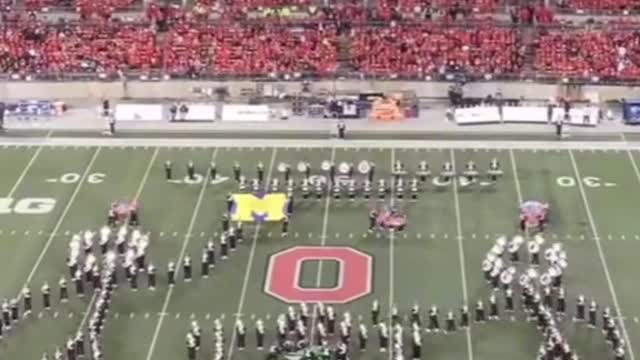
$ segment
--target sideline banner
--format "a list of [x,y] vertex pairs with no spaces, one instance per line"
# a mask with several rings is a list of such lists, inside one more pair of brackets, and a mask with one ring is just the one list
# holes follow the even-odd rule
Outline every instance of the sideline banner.
[[204,122],[212,122],[215,120],[216,112],[216,106],[202,103],[196,103],[194,104],[187,104],[188,109],[189,109],[184,118],[185,121]]
[[265,105],[224,105],[222,112],[222,121],[239,122],[265,122],[270,120],[271,116],[271,111],[269,106]]
[[58,116],[65,112],[66,105],[62,102],[58,101],[36,100],[26,100],[22,101],[5,103],[5,116],[18,117],[49,117]]
[[129,121],[163,121],[163,106],[159,104],[117,104],[115,107],[115,114],[114,114],[116,121],[126,122]]
[[548,112],[547,108],[538,106],[520,106],[522,107],[505,106],[503,109],[503,122],[526,123],[548,123]]
[[623,102],[623,118],[626,123],[635,125],[640,124],[640,100],[634,100],[628,101]]
[[[594,127],[597,126],[599,118],[599,111],[597,107],[588,106],[583,108],[571,108],[569,112],[569,116],[568,123],[575,126],[590,126]],[[564,109],[558,108],[554,108],[553,116],[554,120],[559,118],[564,120],[564,116],[565,112]]]
[[497,107],[491,106],[476,106],[478,107],[463,108],[459,108],[455,109],[454,114],[455,119],[457,124],[461,125],[480,124],[484,124],[495,123],[500,122],[500,115]]

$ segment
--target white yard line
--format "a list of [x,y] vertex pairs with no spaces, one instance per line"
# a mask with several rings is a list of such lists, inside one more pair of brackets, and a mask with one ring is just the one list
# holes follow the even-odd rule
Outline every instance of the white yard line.
[[40,154],[43,148],[41,145],[34,153],[18,178],[9,192],[7,196],[7,198],[12,198],[15,193],[26,176],[26,175],[33,165]]
[[[460,267],[462,283],[463,300],[465,305],[469,306],[469,300],[466,273],[466,264],[462,233],[462,229],[460,205],[458,193],[458,189],[457,178],[453,178],[453,190],[456,221],[456,226],[460,263]],[[473,353],[471,332],[471,328],[470,326],[466,328],[466,334],[468,357],[469,360],[473,360]],[[450,153],[451,161],[454,169],[456,169],[455,153],[451,148]]]
[[[143,189],[146,184],[147,180],[160,149],[156,148],[147,166],[146,170],[138,187],[133,198],[137,199],[141,196]],[[81,331],[89,316],[94,303],[97,297],[98,291],[94,291],[88,305],[86,309],[76,332],[76,333]]]
[[[602,267],[604,271],[606,279],[618,317],[623,318],[624,316],[618,300],[615,288],[610,273],[601,243],[597,227],[592,214],[584,186],[581,180],[582,178],[576,161],[573,152],[569,149],[569,154],[571,162],[577,181],[578,186],[583,202],[587,215],[591,230],[594,237]],[[626,326],[624,321],[620,321],[621,328],[628,347],[630,360],[635,360],[635,355],[627,331]]]
[[[192,232],[195,225],[209,180],[209,172],[203,177],[203,181],[198,198],[193,211],[182,245],[176,264],[175,276],[177,277],[180,271],[185,254],[190,240],[192,236]],[[161,315],[158,320],[155,327],[152,339],[145,359],[150,360],[153,358],[154,351],[166,316]],[[169,287],[166,293],[162,307],[161,314],[166,314],[175,287]],[[217,146],[212,152],[211,161],[215,160],[218,150]]]
[[[626,151],[637,179],[640,183],[640,172],[639,168],[630,148],[627,148]],[[622,132],[621,137],[624,142],[626,142],[626,138],[624,134]]]
[[[259,232],[261,226],[257,223],[255,230],[251,246],[244,276],[236,314],[239,316],[242,314],[250,277],[258,240]],[[266,179],[264,186],[268,188],[270,184],[277,154],[277,148],[273,148],[272,154]],[[229,344],[227,359],[231,360],[234,350],[236,338],[236,332],[234,327]],[[233,325],[235,327],[235,321]]]
[[513,149],[509,149],[510,160],[512,168],[513,177],[515,185],[517,195],[518,199],[518,204],[521,204],[523,201],[523,197],[517,169],[517,165],[515,155]]
[[[395,293],[395,266],[394,262],[395,242],[395,231],[390,229],[389,238],[389,302],[388,306],[389,316],[389,331],[393,333],[393,326],[391,316],[393,310],[395,301],[394,297]],[[395,185],[394,166],[396,161],[395,152],[395,148],[391,148],[391,166],[390,164],[391,175],[390,208],[394,207],[396,193],[395,192]],[[395,358],[393,355],[393,336],[391,336],[391,341],[388,341],[389,345],[388,353],[389,355],[389,360],[393,360]]]
[[53,230],[50,234],[43,248],[35,262],[22,287],[18,296],[19,299],[22,294],[22,289],[28,287],[36,272],[44,258],[48,250],[57,234],[74,202],[82,186],[86,181],[86,179],[92,168],[94,163],[98,156],[102,148],[98,147],[94,152],[94,153],[77,184],[74,190],[58,220]]
[[[331,197],[330,182],[327,182],[326,194],[325,199],[323,219],[321,234],[321,239],[320,246],[325,246],[326,243],[328,224]],[[314,304],[313,308],[311,325],[309,338],[312,342],[314,338],[315,330],[317,304]],[[319,288],[321,286],[322,278],[322,271],[323,261],[319,261],[318,268],[316,276],[316,288]],[[335,163],[336,148],[332,145],[330,159],[331,163]]]

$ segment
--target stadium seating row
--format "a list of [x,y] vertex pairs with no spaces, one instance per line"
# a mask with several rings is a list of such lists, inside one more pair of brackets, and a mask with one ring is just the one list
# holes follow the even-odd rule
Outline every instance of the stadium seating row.
[[[481,75],[520,74],[524,68],[526,48],[517,29],[482,25],[475,28],[440,27],[433,24],[356,27],[343,34],[334,26],[324,24],[311,26],[247,25],[206,25],[182,21],[160,35],[150,26],[110,22],[98,24],[49,24],[26,20],[4,28],[0,38],[0,72],[12,74],[85,73],[114,74],[120,71],[136,70],[146,73],[157,70],[173,75],[194,75],[209,73],[225,76],[287,75],[306,74],[325,76],[337,73],[343,65],[354,72],[371,76],[420,77],[433,74],[462,73]],[[534,42],[533,69],[544,75],[616,79],[640,79],[640,32],[629,30],[607,30],[542,31]],[[348,58],[338,58],[344,51]]]
[[[247,0],[195,0],[196,4],[222,12],[235,17],[257,11],[272,8],[293,7],[305,11],[312,11],[320,7],[332,7],[344,5],[367,9],[381,19],[391,19],[393,13],[407,14],[418,13],[425,9],[454,10],[477,13],[491,13],[501,8],[505,9],[508,2],[499,0],[380,0],[376,2],[366,2],[362,0]],[[141,4],[142,0],[106,0],[102,1],[82,0],[24,0],[24,4],[29,11],[35,11],[55,9],[69,10],[74,9],[84,15],[96,14],[101,15],[108,15],[114,11],[129,8],[135,4]],[[620,13],[640,10],[640,0],[557,0],[555,6],[562,11],[572,11],[576,12],[589,11],[604,11],[612,13]]]

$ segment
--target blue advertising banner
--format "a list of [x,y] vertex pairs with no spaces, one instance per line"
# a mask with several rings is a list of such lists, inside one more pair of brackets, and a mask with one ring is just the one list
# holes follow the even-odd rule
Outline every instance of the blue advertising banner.
[[58,115],[60,112],[59,106],[56,102],[41,100],[27,100],[10,103],[6,103],[5,116],[22,117],[50,117]]
[[626,124],[636,125],[640,124],[640,100],[634,100],[630,101],[623,101],[623,118]]

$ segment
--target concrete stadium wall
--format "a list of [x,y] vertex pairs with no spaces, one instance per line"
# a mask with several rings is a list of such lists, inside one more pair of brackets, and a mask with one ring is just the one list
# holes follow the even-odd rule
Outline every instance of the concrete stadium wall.
[[[75,100],[104,98],[117,99],[125,97],[145,99],[188,98],[199,97],[191,90],[195,87],[206,87],[211,88],[226,86],[232,97],[239,96],[242,89],[255,89],[255,83],[248,81],[220,82],[208,81],[162,81],[154,82],[130,81],[125,85],[120,82],[26,82],[8,81],[0,84],[0,99],[71,99]],[[420,97],[445,97],[450,83],[442,82],[410,81],[372,81],[338,80],[314,82],[311,91],[342,92],[382,92],[389,93],[403,90],[414,91]],[[561,95],[561,87],[557,85],[537,84],[530,82],[480,82],[467,84],[464,93],[469,96],[485,96],[501,90],[504,97],[523,97],[529,99],[547,99],[552,96]],[[596,92],[602,101],[624,98],[640,98],[640,87],[612,86],[583,86],[581,92],[584,94]],[[301,82],[271,82],[266,85],[282,87],[286,93],[295,93],[301,89]]]

